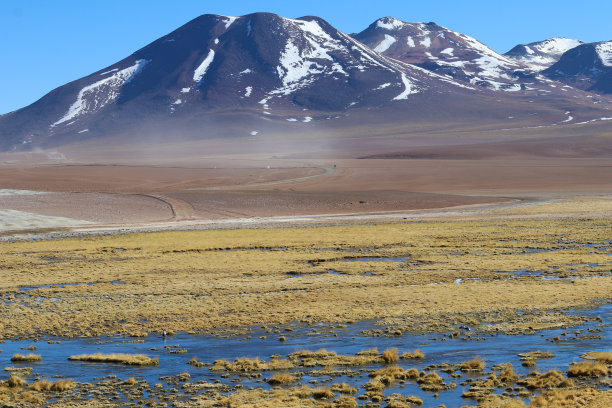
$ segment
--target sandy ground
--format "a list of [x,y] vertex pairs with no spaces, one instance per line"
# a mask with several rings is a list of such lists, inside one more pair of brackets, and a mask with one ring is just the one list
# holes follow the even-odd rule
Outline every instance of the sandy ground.
[[[481,205],[479,212],[494,210],[489,204],[518,203],[574,197],[608,196],[612,194],[612,152],[609,128],[600,124],[592,128],[581,126],[545,129],[521,129],[512,131],[384,136],[336,136],[332,138],[288,136],[284,139],[211,140],[164,146],[150,151],[144,146],[124,146],[119,152],[105,146],[66,147],[61,158],[45,153],[0,156],[0,203],[0,209],[36,214],[32,216],[22,214],[21,221],[16,221],[16,212],[5,213],[0,222],[0,230],[23,223],[29,228],[58,227],[58,221],[44,216],[81,220],[101,226],[189,225],[217,222],[268,222],[263,218],[362,217],[371,214],[405,213],[412,217],[417,210],[427,214],[437,209]],[[25,195],[11,190],[28,190],[47,194]],[[79,221],[69,221],[64,226],[76,225]]]

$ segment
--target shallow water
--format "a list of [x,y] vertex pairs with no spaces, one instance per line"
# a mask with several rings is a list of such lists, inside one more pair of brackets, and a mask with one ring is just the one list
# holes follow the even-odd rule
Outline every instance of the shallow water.
[[395,257],[389,256],[390,257],[376,256],[363,256],[365,257],[344,258],[339,261],[346,262],[399,262],[403,262],[409,260],[410,256],[399,257]]
[[[400,360],[399,364],[404,368],[416,367],[420,370],[432,364],[465,362],[478,355],[486,362],[487,372],[495,364],[511,362],[518,374],[526,374],[534,369],[522,368],[518,353],[541,350],[553,352],[555,357],[538,361],[536,369],[540,372],[556,369],[565,372],[572,361],[580,361],[579,355],[584,352],[609,350],[612,343],[612,327],[595,328],[602,322],[592,322],[569,329],[545,330],[532,335],[511,336],[507,335],[483,336],[483,340],[443,339],[442,334],[396,336],[390,337],[364,337],[361,331],[373,329],[373,322],[361,322],[343,327],[331,327],[323,324],[289,331],[278,328],[281,332],[271,333],[261,328],[252,328],[248,336],[223,338],[219,336],[180,334],[164,339],[158,334],[142,339],[110,337],[91,339],[68,339],[46,338],[36,342],[30,340],[10,341],[0,345],[0,365],[19,367],[32,366],[35,372],[48,379],[59,376],[82,382],[94,382],[95,378],[116,375],[122,379],[133,377],[146,380],[152,385],[163,382],[159,378],[189,372],[192,383],[201,380],[231,384],[236,375],[224,379],[207,367],[195,368],[186,363],[193,357],[208,364],[218,359],[233,360],[238,357],[257,357],[267,360],[272,355],[279,354],[283,359],[289,354],[303,349],[316,350],[323,348],[342,354],[352,354],[375,347],[380,351],[394,347],[401,353],[420,348],[427,356],[422,360]],[[397,392],[422,398],[425,406],[436,406],[443,403],[448,406],[475,405],[474,401],[461,399],[461,395],[468,387],[459,385],[464,379],[478,376],[470,373],[454,380],[447,374],[438,372],[447,383],[457,381],[458,389],[440,392],[437,399],[432,393],[422,391],[414,382],[408,381],[402,386],[397,384],[384,390],[385,395]],[[145,354],[159,359],[159,367],[142,367],[67,361],[68,356],[94,353],[114,353]],[[312,379],[323,385],[346,382],[359,387],[369,380],[367,372],[381,367],[380,364],[362,367],[347,367],[354,371],[366,370],[355,377],[313,377],[305,374],[301,382],[306,384]],[[29,346],[37,346],[33,353],[43,356],[40,363],[11,363],[10,358],[16,353],[25,353],[22,349]],[[601,317],[603,325],[612,323],[612,303],[590,311],[573,311],[569,313]],[[265,382],[241,377],[240,383],[245,387],[269,387]],[[163,346],[188,349],[186,354],[170,354]],[[557,335],[567,341],[551,342]],[[49,344],[46,340],[61,341],[61,344]],[[273,373],[263,372],[263,378],[271,377]],[[280,336],[287,337],[285,342],[278,341]],[[302,368],[296,371],[307,372],[311,370]],[[588,329],[602,331],[589,333]]]
[[[101,284],[106,282],[75,282],[73,283],[68,283],[50,284],[31,286],[19,286],[18,289],[23,292],[39,289],[59,288],[63,288],[69,286],[82,286],[80,285],[92,286],[97,284]],[[107,283],[115,285],[123,285],[127,283],[123,281],[111,281]]]

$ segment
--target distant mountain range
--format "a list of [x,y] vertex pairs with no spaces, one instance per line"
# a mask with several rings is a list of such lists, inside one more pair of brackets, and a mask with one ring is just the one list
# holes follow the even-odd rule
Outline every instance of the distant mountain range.
[[553,38],[542,41],[534,42],[525,45],[519,44],[503,55],[524,62],[535,70],[541,71],[551,66],[558,61],[563,54],[569,50],[583,44],[583,41],[564,38]]
[[612,41],[601,42],[582,44],[569,50],[563,54],[555,64],[543,71],[543,74],[550,78],[570,85],[577,88],[599,93],[608,94],[612,94]]
[[[0,149],[12,151],[64,145],[88,139],[120,134],[129,135],[163,134],[165,138],[179,137],[200,138],[244,135],[247,131],[254,137],[259,129],[289,126],[292,122],[305,125],[322,124],[359,111],[368,112],[369,121],[386,121],[390,115],[407,123],[426,119],[431,121],[494,120],[507,116],[502,104],[495,109],[490,102],[503,100],[507,105],[549,112],[552,105],[593,104],[593,95],[589,92],[612,93],[612,42],[584,44],[579,41],[557,38],[515,47],[504,55],[500,55],[475,39],[432,23],[408,23],[388,17],[377,20],[361,33],[350,35],[341,32],[317,16],[291,19],[268,13],[255,13],[239,17],[203,15],[110,66],[60,87],[25,108],[0,116]],[[533,103],[535,98],[539,103],[539,109]]]

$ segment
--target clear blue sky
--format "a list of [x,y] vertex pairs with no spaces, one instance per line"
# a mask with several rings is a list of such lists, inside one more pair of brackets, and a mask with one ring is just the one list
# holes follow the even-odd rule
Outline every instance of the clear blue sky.
[[587,42],[612,40],[612,0],[552,1],[529,0],[495,1],[400,0],[394,1],[378,0],[354,1],[318,0],[291,1],[222,0],[0,0],[0,113],[5,113],[28,105],[56,87],[112,64],[201,14],[242,15],[258,11],[272,12],[292,18],[308,15],[320,16],[344,32],[359,32],[379,17],[392,16],[408,22],[431,21],[474,37],[499,52],[506,52],[515,45],[560,36],[580,39]]

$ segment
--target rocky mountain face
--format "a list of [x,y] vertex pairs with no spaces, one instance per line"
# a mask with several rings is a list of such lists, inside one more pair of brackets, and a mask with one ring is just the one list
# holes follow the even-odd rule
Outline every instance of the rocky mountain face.
[[570,85],[577,88],[589,91],[608,94],[612,93],[612,41],[600,42],[583,44],[571,49],[563,54],[558,62],[542,72],[545,75],[550,78]]
[[[290,19],[267,13],[256,13],[240,17],[203,15],[113,65],[54,90],[30,106],[0,118],[0,134],[3,147],[17,148],[37,140],[76,140],[87,137],[95,131],[109,131],[144,121],[152,123],[157,119],[171,116],[193,118],[222,110],[248,110],[264,116],[306,110],[333,112],[355,107],[379,106],[409,100],[412,95],[428,91],[454,91],[465,87],[445,78],[384,56],[370,49],[317,17]],[[312,116],[302,115],[301,121],[310,121]]]
[[[326,127],[337,118],[353,115],[351,125],[366,117],[369,127],[390,120],[409,122],[416,120],[438,123],[507,118],[506,107],[523,104],[520,110],[532,112],[536,108],[532,100],[522,101],[521,97],[544,97],[543,112],[550,112],[548,105],[555,98],[585,98],[567,91],[570,87],[533,72],[525,63],[498,54],[474,39],[432,23],[407,23],[391,18],[381,18],[361,33],[350,37],[316,16],[291,19],[268,13],[255,13],[239,17],[203,15],[110,66],[53,90],[32,105],[0,117],[0,151],[30,150],[116,135],[145,140],[155,134],[158,139],[224,137],[257,135],[258,129],[295,123],[313,127]],[[557,64],[567,64],[546,75],[567,79],[576,65],[566,59],[567,52]],[[599,58],[596,68],[604,72],[611,60]],[[580,88],[600,90],[602,84]],[[608,55],[605,48],[592,55]]]
[[433,23],[409,23],[390,17],[385,17],[376,21],[363,31],[353,37],[382,54],[404,62],[417,65],[442,75],[446,75],[458,80],[492,89],[512,92],[526,89],[527,84],[537,81],[536,77],[526,64],[495,52],[485,45],[473,38]]
[[536,71],[541,71],[548,68],[558,61],[563,54],[569,50],[585,43],[579,40],[556,37],[542,41],[534,42],[525,45],[521,43],[502,55],[518,60],[526,64]]

